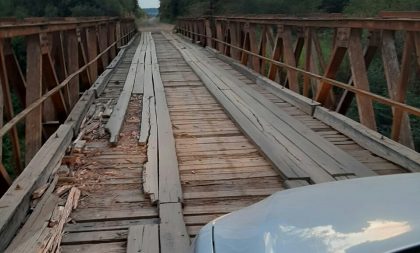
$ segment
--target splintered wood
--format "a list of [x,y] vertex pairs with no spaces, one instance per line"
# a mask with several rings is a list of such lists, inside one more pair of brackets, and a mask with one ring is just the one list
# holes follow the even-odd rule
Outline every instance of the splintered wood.
[[[90,109],[91,117],[86,120],[85,128],[80,130],[85,134],[79,139],[86,141],[81,153],[73,152],[66,161],[71,169],[70,176],[75,179],[75,183],[82,191],[82,197],[77,209],[71,214],[72,222],[65,226],[65,232],[61,245],[63,252],[126,252],[129,228],[133,226],[152,225],[158,222],[158,212],[151,202],[142,190],[143,168],[146,161],[146,148],[138,145],[140,118],[142,99],[141,94],[129,94],[127,107],[123,117],[117,143],[110,145],[109,140],[110,135],[104,131],[105,126],[110,118],[106,117],[106,111],[116,111],[115,107],[125,84],[137,49],[137,45],[128,50],[99,98],[94,101],[94,109]],[[57,188],[61,191],[66,191],[66,188]]]
[[[60,252],[60,244],[62,239],[64,226],[68,221],[72,211],[77,208],[80,196],[80,191],[77,187],[72,187],[68,195],[64,206],[58,205],[55,207],[49,219],[45,220],[47,213],[43,213],[39,212],[39,215],[45,215],[40,217],[36,216],[37,220],[33,220],[32,226],[34,226],[38,229],[34,231],[32,227],[24,227],[20,232],[6,252],[40,252],[45,253],[54,252]],[[32,233],[28,234],[28,229]],[[49,198],[52,196],[48,196],[45,198]],[[49,194],[55,194],[50,192]]]
[[158,203],[159,207],[159,215],[161,222],[159,231],[160,245],[160,252],[164,253],[169,252],[181,253],[187,251],[190,243],[182,213],[181,204],[183,200],[183,196],[179,174],[178,162],[172,125],[164,88],[161,78],[155,44],[151,33],[144,33],[146,48],[145,56],[144,85],[144,93],[145,99],[143,104],[142,121],[140,139],[140,144],[147,144],[147,154],[148,160],[145,166],[144,180],[144,189],[153,203]]

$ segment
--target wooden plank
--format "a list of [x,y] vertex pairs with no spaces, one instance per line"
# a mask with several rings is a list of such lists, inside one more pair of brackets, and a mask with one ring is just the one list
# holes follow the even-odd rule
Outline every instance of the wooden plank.
[[298,179],[306,179],[310,177],[305,173],[291,161],[283,160],[276,151],[280,149],[270,140],[232,103],[216,86],[211,78],[206,75],[201,68],[191,61],[185,50],[181,50],[180,47],[175,40],[171,38],[166,34],[164,34],[184,56],[187,62],[200,78],[214,96],[225,109],[228,114],[237,122],[239,127],[243,130],[245,134],[249,136],[253,141],[263,152],[284,177]]
[[294,92],[288,89],[284,89],[281,85],[259,74],[251,69],[228,57],[209,49],[209,51],[214,53],[217,58],[229,64],[233,68],[248,78],[253,82],[255,82],[260,85],[267,89],[277,96],[291,104],[297,107],[308,114],[312,115],[316,106],[321,104]]
[[[164,89],[160,74],[158,63],[153,61],[153,67],[152,72],[155,91],[157,124],[158,128],[159,166],[159,203],[182,202],[182,190],[179,177],[178,159],[176,153],[175,141],[169,112]],[[155,46],[152,38],[151,43],[152,59],[157,60]]]
[[183,217],[181,203],[166,203],[159,205],[159,213],[161,220],[159,235],[160,241],[160,253],[184,253],[189,251],[190,241]]
[[240,87],[257,101],[264,107],[271,111],[271,113],[278,117],[273,121],[273,125],[286,136],[294,143],[307,153],[309,157],[313,159],[332,175],[343,173],[353,173],[359,176],[373,176],[375,173],[358,161],[343,151],[337,148],[331,143],[317,134],[298,120],[290,116],[255,90],[245,84]]
[[110,133],[110,137],[109,142],[113,145],[117,145],[121,128],[123,124],[126,112],[131,96],[133,88],[136,75],[137,67],[139,59],[138,53],[140,49],[138,45],[135,55],[133,57],[129,71],[123,89],[115,106],[112,113],[110,118],[104,128]]
[[146,93],[143,97],[142,104],[141,123],[140,126],[139,145],[145,145],[147,144],[150,137],[151,125],[151,114],[153,110],[151,107],[154,108],[153,104],[155,103],[154,96],[154,94],[149,92],[150,88],[146,84]]
[[[332,167],[321,163],[318,165],[313,161],[313,157],[302,150],[302,145],[296,144],[295,138],[299,138],[300,136],[292,131],[287,132],[290,128],[286,126],[282,122],[271,116],[269,111],[264,108],[254,101],[240,96],[245,94],[241,89],[236,89],[232,92],[227,90],[224,90],[225,95],[233,101],[238,108],[241,108],[242,112],[248,110],[250,114],[249,116],[258,117],[257,124],[261,124],[261,131],[267,135],[267,137],[273,137],[272,142],[277,144],[279,144],[277,151],[282,155],[284,160],[293,161],[295,156],[299,156],[299,160],[294,161],[295,162],[295,166],[305,171],[311,178],[316,183],[324,182],[333,180],[333,178],[326,173],[323,168],[331,173],[341,173],[335,170],[329,171]],[[229,79],[227,75],[221,73],[219,74],[224,76],[224,80]],[[233,92],[238,92],[236,98]],[[284,133],[277,131],[281,128]],[[218,74],[217,74],[212,78],[215,79]],[[328,159],[324,159],[323,162],[328,161]],[[229,83],[229,87],[233,88]],[[323,153],[318,153],[319,155]]]
[[63,236],[62,245],[74,245],[81,244],[106,243],[126,241],[127,239],[127,230],[111,230],[107,231],[99,231],[83,232],[65,233]]
[[125,253],[126,247],[125,247],[126,242],[116,242],[112,243],[108,243],[90,244],[68,245],[62,245],[61,249],[63,253],[85,252],[91,252],[112,253]]
[[158,136],[157,129],[158,129],[156,112],[155,99],[152,97],[150,100],[150,134],[147,141],[147,155],[148,157],[147,162],[144,166],[143,177],[143,187],[144,191],[149,197],[152,203],[155,204],[159,199],[159,182],[158,159],[158,146]]
[[144,58],[143,59],[144,63],[143,67],[145,68],[143,71],[138,73],[143,80],[143,92],[144,92],[142,104],[143,105],[142,110],[140,131],[139,142],[140,145],[146,145],[148,141],[150,135],[151,121],[151,117],[152,113],[156,115],[155,109],[154,89],[152,77],[151,66],[150,46],[148,42],[149,41],[146,37],[148,33],[143,33],[142,38],[145,44],[143,48],[145,51],[145,55],[141,54]]
[[263,76],[258,76],[256,83],[261,86],[265,88],[273,94],[283,100],[295,106],[304,112],[310,115],[313,115],[315,108],[321,104],[306,97],[290,90],[282,87],[277,83]]
[[104,70],[95,81],[92,86],[91,88],[95,91],[95,97],[99,97],[105,89],[110,79],[114,69],[108,68]]
[[56,176],[51,183],[39,202],[37,204],[35,208],[18,233],[13,239],[11,243],[8,247],[6,252],[11,252],[16,249],[19,245],[28,240],[38,231],[42,229],[44,223],[49,221],[52,213],[54,209],[57,206],[59,199],[53,192],[59,177]]
[[0,236],[3,240],[0,240],[0,251],[4,250],[6,246],[10,241],[25,218],[29,209],[30,201],[30,197],[33,191],[39,187],[45,184],[50,176],[52,171],[64,155],[65,151],[70,144],[73,135],[73,131],[71,127],[67,125],[62,125],[47,141],[28,165],[23,172],[14,182],[10,188],[0,200],[0,230]]
[[132,226],[143,225],[157,224],[160,222],[158,218],[152,218],[148,219],[144,219],[124,220],[117,220],[93,222],[75,223],[68,223],[65,228],[65,232],[84,232],[97,231],[120,230],[128,229]]
[[[274,115],[262,105],[258,104],[258,102],[253,100],[251,96],[247,95],[241,88],[236,86],[234,78],[222,70],[206,64],[205,68],[215,73],[212,79],[216,80],[218,76],[223,76],[224,83],[236,93],[239,97],[233,97],[229,90],[224,90],[224,94],[237,104],[238,108],[242,108],[242,113],[246,107],[251,112],[253,116],[259,115],[263,116],[258,119],[258,124],[263,125],[266,120],[266,124],[262,127],[262,131],[274,137],[274,138],[279,144],[288,146],[287,148],[277,147],[280,149],[285,151],[282,152],[284,159],[291,158],[297,155],[301,155],[299,160],[301,169],[305,170],[308,175],[311,175],[311,179],[315,182],[322,182],[334,180],[334,179],[323,171],[323,168],[331,173],[343,173],[342,170],[336,170],[337,166],[334,166],[334,163],[331,158],[329,159],[327,155],[322,156],[324,152],[317,152],[316,154],[321,156],[323,159],[318,160],[317,163],[323,166],[320,167],[314,163],[310,159],[315,157],[311,155],[306,155],[299,150],[303,148],[305,149],[307,145],[316,147],[308,150],[315,152],[317,151],[316,146],[309,142],[303,140],[299,134],[292,134],[295,132],[280,120],[280,118],[276,119]],[[257,100],[263,99],[263,104],[271,103],[269,101],[261,96],[259,96]],[[296,142],[295,138],[299,138],[304,142],[299,145],[293,144]],[[279,130],[286,131],[286,133],[282,133],[275,130],[276,126]],[[333,163],[331,164],[325,164],[328,160]],[[295,136],[291,139],[289,141],[290,135]],[[198,56],[197,61],[202,56]],[[311,132],[308,128],[306,132]],[[317,166],[319,170],[314,170]],[[307,156],[306,161],[305,160],[304,156]],[[289,151],[291,154],[287,155]],[[274,126],[273,129],[270,125]],[[223,89],[221,86],[219,89]],[[254,93],[252,90],[250,93]],[[290,143],[290,145],[284,143]],[[292,130],[288,132],[287,130]]]
[[79,100],[75,105],[66,120],[64,124],[67,124],[72,126],[74,133],[75,137],[78,134],[81,124],[94,100],[95,96],[94,90],[90,89],[86,91],[85,91]]
[[391,161],[412,172],[420,172],[420,159],[417,152],[389,139],[374,131],[338,113],[330,111],[321,107],[317,107],[315,111],[314,117],[320,120],[353,140],[358,144],[375,154],[387,160]]
[[117,67],[121,59],[122,59],[126,52],[126,48],[122,48],[122,50],[121,48],[116,56],[107,67],[107,69],[113,69]]
[[137,252],[146,253],[154,253],[159,252],[159,240],[158,225],[140,225],[134,226],[129,228],[127,243],[127,253],[139,253]]
[[155,208],[145,206],[144,204],[140,209],[140,203],[132,203],[124,204],[120,203],[119,206],[110,207],[110,206],[105,207],[91,208],[80,208],[76,210],[72,213],[72,219],[78,222],[94,222],[115,220],[132,219],[143,219],[154,218],[158,216],[158,214]]
[[143,94],[144,92],[144,80],[145,64],[144,60],[145,58],[145,54],[144,52],[140,54],[140,61],[137,68],[137,72],[136,76],[133,90],[133,94]]

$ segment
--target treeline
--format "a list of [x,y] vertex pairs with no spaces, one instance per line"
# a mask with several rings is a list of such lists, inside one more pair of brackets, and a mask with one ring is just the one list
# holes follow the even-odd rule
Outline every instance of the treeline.
[[30,17],[55,17],[78,16],[108,16],[139,17],[142,13],[137,1],[138,0],[57,0],[0,0],[0,17],[11,17],[11,16],[19,18]]
[[167,20],[173,20],[179,16],[195,16],[215,14],[218,15],[241,14],[277,14],[300,15],[311,13],[343,13],[356,16],[373,16],[382,10],[391,10],[396,11],[411,10],[420,10],[420,0],[161,0],[161,4],[160,11],[162,19]]

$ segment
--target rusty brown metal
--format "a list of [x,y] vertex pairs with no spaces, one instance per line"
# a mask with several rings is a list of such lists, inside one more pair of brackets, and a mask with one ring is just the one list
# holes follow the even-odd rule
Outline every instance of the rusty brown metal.
[[[413,142],[408,115],[420,116],[420,109],[406,104],[405,100],[410,79],[409,73],[414,69],[409,56],[416,54],[418,72],[420,68],[420,46],[417,45],[420,40],[420,12],[382,12],[379,17],[367,18],[351,18],[338,15],[329,15],[300,17],[291,17],[275,15],[243,16],[226,16],[190,18],[179,18],[176,29],[183,35],[196,40],[206,39],[214,42],[205,44],[213,46],[222,53],[235,59],[296,92],[322,103],[326,107],[344,114],[355,96],[360,121],[363,125],[376,130],[375,112],[372,101],[389,106],[393,109],[392,122],[392,138],[413,149]],[[369,82],[368,69],[372,60],[377,54],[381,54],[389,93],[387,97],[369,91],[375,85]],[[403,34],[403,57],[398,57],[395,53],[395,48],[384,46],[382,35],[395,32]],[[190,28],[204,24],[212,29],[204,34]],[[349,78],[347,84],[336,79],[339,74],[347,74]],[[232,27],[236,28],[233,33],[238,35],[238,44],[232,40]],[[239,52],[240,58],[231,52]]]
[[[63,123],[74,105],[79,98],[79,94],[92,85],[97,75],[101,73],[111,59],[115,56],[119,46],[123,45],[133,38],[137,30],[133,19],[124,19],[112,17],[99,17],[97,18],[30,18],[22,20],[17,20],[12,18],[0,19],[0,77],[1,89],[5,111],[6,121],[0,129],[0,138],[4,137],[7,133],[11,133],[14,158],[15,175],[19,174],[24,166],[20,153],[19,138],[24,137],[26,145],[25,162],[28,163],[41,147],[43,142],[51,132],[51,122]],[[26,69],[21,69],[10,40],[16,37],[24,37],[27,49],[26,60]],[[11,102],[12,91],[21,99],[22,112],[14,113]],[[16,125],[25,119],[25,136],[19,136]],[[9,180],[8,175],[0,175],[4,179]],[[0,161],[0,167],[3,167],[3,161]]]

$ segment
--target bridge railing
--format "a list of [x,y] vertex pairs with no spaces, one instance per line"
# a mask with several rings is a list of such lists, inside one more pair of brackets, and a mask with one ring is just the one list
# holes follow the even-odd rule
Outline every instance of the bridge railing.
[[[0,149],[5,136],[9,135],[12,152],[12,166],[17,177],[25,166],[41,147],[43,142],[65,121],[71,110],[78,100],[81,94],[93,84],[99,75],[116,55],[120,46],[127,44],[135,34],[137,30],[133,19],[125,18],[97,17],[99,18],[30,18],[22,20],[17,20],[12,18],[0,19]],[[10,184],[12,180],[4,166],[2,157],[0,165],[0,184]],[[25,158],[22,157],[22,140],[24,140]]]
[[[178,32],[188,37],[194,42],[211,47],[251,68],[262,75],[296,92],[319,102],[324,106],[345,115],[355,99],[356,108],[360,123],[377,131],[377,119],[385,118],[388,122],[391,132],[390,137],[409,147],[414,148],[413,137],[410,121],[420,116],[420,109],[413,104],[407,105],[407,95],[418,96],[420,81],[420,13],[413,12],[401,13],[383,12],[378,18],[350,18],[337,15],[310,16],[302,18],[278,16],[228,17],[218,16],[214,17],[182,18],[178,20],[176,28]],[[374,102],[388,109],[385,113],[377,108],[374,109]],[[382,83],[370,80],[375,76],[382,75]]]

